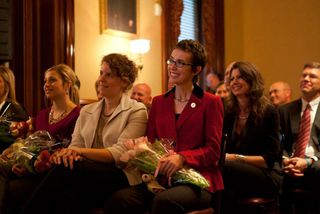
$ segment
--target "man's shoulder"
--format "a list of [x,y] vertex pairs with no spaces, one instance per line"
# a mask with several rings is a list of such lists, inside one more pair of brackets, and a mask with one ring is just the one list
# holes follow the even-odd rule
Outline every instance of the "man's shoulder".
[[296,99],[298,100],[295,100],[286,104],[283,105],[279,107],[281,113],[282,110],[283,111],[289,111],[298,107],[301,107],[302,101],[301,103],[301,99]]

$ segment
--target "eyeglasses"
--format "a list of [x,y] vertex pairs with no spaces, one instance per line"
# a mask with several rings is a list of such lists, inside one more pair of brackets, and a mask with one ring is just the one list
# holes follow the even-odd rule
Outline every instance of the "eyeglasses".
[[172,59],[168,59],[167,61],[167,65],[173,65],[173,64],[178,68],[183,68],[181,67],[189,65],[192,66],[194,65],[190,63],[186,63],[182,61],[178,60],[176,61]]

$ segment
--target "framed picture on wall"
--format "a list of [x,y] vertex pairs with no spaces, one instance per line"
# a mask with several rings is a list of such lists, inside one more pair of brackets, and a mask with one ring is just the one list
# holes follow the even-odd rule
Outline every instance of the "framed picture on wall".
[[117,36],[130,37],[137,37],[139,28],[139,18],[138,11],[139,5],[139,0],[100,0],[100,17],[101,33],[105,33],[110,34]]

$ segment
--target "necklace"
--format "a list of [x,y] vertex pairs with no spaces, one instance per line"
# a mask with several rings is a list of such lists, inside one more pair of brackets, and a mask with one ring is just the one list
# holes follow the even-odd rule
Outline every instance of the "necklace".
[[65,110],[56,118],[54,118],[53,113],[54,115],[54,110],[51,108],[49,115],[49,124],[52,124],[57,122],[64,118],[67,112],[67,110]]
[[182,103],[187,102],[188,102],[190,98],[182,99],[183,98],[178,98],[174,97],[174,101],[175,100]]

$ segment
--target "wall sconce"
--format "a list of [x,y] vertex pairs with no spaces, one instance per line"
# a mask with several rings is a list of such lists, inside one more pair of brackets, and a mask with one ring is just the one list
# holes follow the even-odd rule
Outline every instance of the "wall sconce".
[[150,40],[142,39],[139,39],[135,40],[131,40],[130,43],[130,51],[135,54],[138,54],[137,66],[140,71],[141,71],[143,67],[142,60],[142,55],[146,53],[150,50]]
[[162,12],[162,7],[160,1],[161,0],[157,0],[154,5],[154,15],[157,16],[161,16]]

